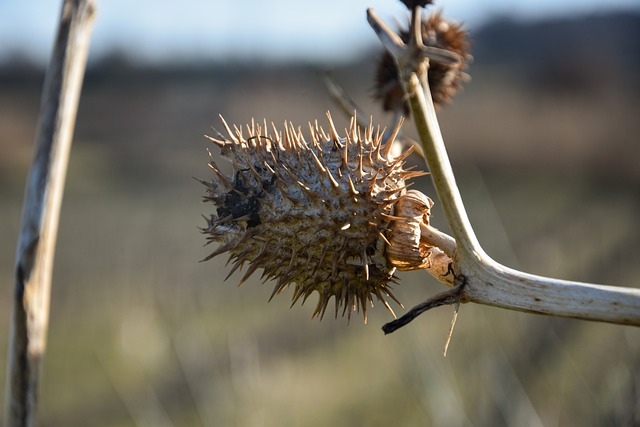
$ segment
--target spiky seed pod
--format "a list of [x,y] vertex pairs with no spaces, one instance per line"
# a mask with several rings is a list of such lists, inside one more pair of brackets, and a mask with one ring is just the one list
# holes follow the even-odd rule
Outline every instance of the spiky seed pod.
[[[468,80],[468,75],[464,72],[471,57],[469,50],[468,31],[458,23],[445,20],[440,12],[433,12],[423,21],[421,26],[423,42],[426,46],[436,47],[450,51],[461,56],[464,61],[451,64],[445,64],[432,60],[429,65],[428,76],[428,81],[433,101],[436,106],[443,106],[461,87],[463,82]],[[410,111],[399,79],[396,65],[391,55],[385,51],[379,58],[375,76],[375,85],[374,96],[382,102],[385,111],[401,112],[407,117]],[[400,35],[406,44],[410,39],[410,34],[408,30],[401,30]]]
[[208,137],[221,148],[221,156],[232,163],[233,173],[225,176],[211,156],[210,167],[214,173],[212,181],[204,182],[208,190],[204,199],[217,207],[203,230],[209,243],[217,242],[222,245],[205,259],[227,252],[233,265],[228,277],[239,268],[248,267],[241,283],[261,267],[263,280],[274,279],[276,283],[271,298],[290,286],[295,286],[292,305],[301,299],[303,303],[312,293],[317,292],[319,296],[313,315],[323,317],[331,298],[335,300],[336,318],[340,310],[350,318],[352,311],[361,309],[366,321],[366,308],[377,298],[393,314],[386,297],[398,302],[391,292],[394,266],[387,256],[388,234],[392,223],[407,219],[394,216],[394,204],[405,195],[409,179],[425,173],[403,168],[410,150],[395,158],[390,151],[399,127],[386,142],[379,128],[374,132],[372,124],[367,129],[358,128],[354,117],[344,137],[339,137],[329,115],[329,133],[316,123],[310,125],[310,140],[303,137],[301,129],[285,123],[283,131],[272,125],[253,123],[244,130],[233,126],[233,130],[222,120],[228,136]]

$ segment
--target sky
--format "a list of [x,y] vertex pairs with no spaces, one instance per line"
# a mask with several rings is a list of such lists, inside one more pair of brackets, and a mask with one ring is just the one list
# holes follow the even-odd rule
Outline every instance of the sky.
[[[299,59],[313,61],[331,60],[336,61],[347,60],[363,50],[376,46],[377,40],[366,21],[366,8],[371,7],[389,24],[405,19],[406,10],[399,0],[323,0],[319,1],[297,0],[188,0],[179,2],[166,0],[96,0],[98,13],[93,32],[90,60],[117,50],[125,51],[132,59],[148,63],[174,61],[205,61],[213,59],[250,60],[278,60]],[[473,29],[494,16],[507,16],[522,20],[535,20],[552,16],[582,15],[612,10],[629,9],[640,10],[640,0],[482,0],[436,0],[436,8],[442,9],[448,18],[463,22]],[[61,0],[0,0],[0,62],[9,60],[15,52],[40,62],[45,62],[49,55],[60,11]]]

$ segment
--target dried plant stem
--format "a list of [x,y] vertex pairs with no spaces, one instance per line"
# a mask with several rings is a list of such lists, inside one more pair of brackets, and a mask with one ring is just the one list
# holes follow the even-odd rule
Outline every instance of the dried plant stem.
[[92,0],[66,0],[63,4],[58,31],[44,86],[33,161],[26,186],[22,223],[18,242],[15,269],[15,284],[9,348],[5,412],[5,426],[9,427],[34,425],[41,365],[46,346],[52,268],[61,202],[78,101],[84,73],[94,13],[94,6]]
[[446,357],[448,350],[453,334],[459,311],[460,303],[460,301],[457,301],[454,305],[454,312],[451,323],[450,327],[449,332],[446,339],[443,351],[443,356]]
[[465,210],[448,157],[427,82],[428,60],[424,58],[425,52],[416,42],[416,36],[407,46],[369,9],[368,14],[369,22],[385,47],[395,58],[406,95],[410,104],[413,120],[418,132],[438,196],[456,241],[454,261],[457,269],[465,279],[465,286],[460,295],[461,302],[473,302],[513,310],[603,322],[640,326],[640,289],[608,286],[567,281],[527,274],[501,265],[490,258],[481,247],[476,237]]
[[401,317],[393,321],[389,322],[382,327],[384,333],[389,334],[413,321],[418,316],[428,310],[445,305],[457,304],[461,301],[461,297],[464,283],[453,288],[438,294],[419,304],[414,307]]
[[455,257],[457,247],[455,239],[448,235],[429,225],[422,223],[421,225],[421,240],[430,246],[434,246],[440,249],[451,258]]
[[324,82],[329,94],[336,104],[347,118],[356,117],[358,126],[364,128],[368,127],[368,123],[363,122],[362,119],[368,117],[348,95],[338,83],[336,82],[331,73],[327,72],[324,75]]

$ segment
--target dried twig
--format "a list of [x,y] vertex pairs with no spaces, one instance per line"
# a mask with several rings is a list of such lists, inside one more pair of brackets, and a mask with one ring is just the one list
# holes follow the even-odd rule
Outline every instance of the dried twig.
[[68,160],[80,91],[84,73],[94,13],[93,0],[64,0],[57,36],[44,86],[34,156],[26,187],[22,223],[18,243],[15,270],[15,286],[10,338],[5,410],[5,426],[9,427],[34,425],[37,405],[37,394],[42,360],[45,350],[48,325],[51,276],[60,209]]
[[335,80],[333,76],[329,71],[324,74],[324,82],[329,94],[336,104],[347,117],[352,117],[355,111],[355,117],[357,117],[357,125],[363,128],[366,128],[368,124],[362,121],[363,118],[368,117],[360,108],[353,99],[352,100],[343,89]]

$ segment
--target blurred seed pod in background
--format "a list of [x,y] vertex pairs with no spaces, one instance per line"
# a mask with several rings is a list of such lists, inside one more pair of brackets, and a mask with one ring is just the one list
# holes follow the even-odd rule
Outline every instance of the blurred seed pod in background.
[[417,6],[426,7],[426,5],[431,4],[434,2],[431,0],[401,0],[402,3],[410,10],[411,10]]
[[[468,32],[461,24],[446,20],[442,16],[440,11],[432,13],[422,21],[421,29],[423,42],[426,46],[440,48],[457,54],[464,60],[450,64],[445,64],[434,60],[430,61],[428,73],[428,81],[433,101],[436,106],[441,106],[451,99],[469,77],[465,71],[470,60]],[[409,115],[410,109],[405,99],[395,62],[390,54],[386,51],[379,57],[375,77],[374,97],[382,102],[384,111],[399,112],[405,116]],[[408,30],[404,29],[399,32],[402,39],[406,44],[410,39],[410,34]]]

